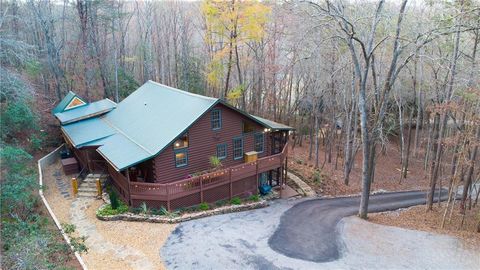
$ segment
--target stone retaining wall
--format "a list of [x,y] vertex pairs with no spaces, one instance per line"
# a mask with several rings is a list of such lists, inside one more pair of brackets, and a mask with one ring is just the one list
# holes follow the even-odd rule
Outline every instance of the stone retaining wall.
[[233,205],[225,206],[210,210],[200,212],[184,214],[184,215],[177,217],[171,217],[155,215],[138,214],[128,213],[121,214],[110,216],[100,216],[97,210],[97,219],[104,221],[116,221],[120,220],[127,221],[138,221],[142,222],[163,223],[178,223],[187,221],[216,215],[223,214],[245,211],[266,207],[270,204],[267,201],[263,200],[262,201],[239,205]]

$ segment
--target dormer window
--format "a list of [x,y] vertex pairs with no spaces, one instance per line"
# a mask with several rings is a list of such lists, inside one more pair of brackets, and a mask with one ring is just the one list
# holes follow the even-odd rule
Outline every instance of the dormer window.
[[211,124],[212,130],[217,130],[221,128],[221,113],[220,109],[213,109],[211,112]]
[[188,135],[189,134],[185,134],[180,137],[180,138],[175,141],[173,147],[175,148],[173,149],[178,149],[187,148],[189,146]]

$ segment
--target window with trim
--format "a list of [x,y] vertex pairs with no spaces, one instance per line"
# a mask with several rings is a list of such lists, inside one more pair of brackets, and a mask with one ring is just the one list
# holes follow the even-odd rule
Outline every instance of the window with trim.
[[188,153],[187,149],[183,149],[179,150],[176,150],[175,153],[175,165],[176,167],[180,167],[187,166],[188,164]]
[[237,138],[233,139],[233,157],[235,160],[243,158],[243,138]]
[[185,148],[189,146],[188,135],[189,134],[185,134],[183,135],[175,141],[173,145],[174,149],[180,149]]
[[213,109],[211,112],[211,126],[213,130],[216,130],[221,128],[221,113],[220,109]]
[[254,151],[259,152],[257,153],[262,153],[264,150],[264,134],[262,133],[256,133],[254,136]]
[[225,159],[227,156],[227,144],[219,144],[218,146],[217,144],[216,152],[217,158],[221,159]]
[[242,124],[243,133],[247,133],[255,131],[255,125],[253,123],[245,121],[242,122],[243,126]]

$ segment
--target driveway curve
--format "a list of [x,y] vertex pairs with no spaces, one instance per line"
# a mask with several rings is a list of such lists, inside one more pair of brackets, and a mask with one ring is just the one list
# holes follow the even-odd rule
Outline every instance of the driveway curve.
[[[325,270],[330,269],[407,269],[411,270],[422,269],[478,269],[480,258],[476,255],[477,251],[464,247],[459,239],[450,236],[381,225],[364,221],[354,216],[358,212],[359,197],[350,198],[283,200],[272,201],[269,207],[247,211],[209,217],[185,222],[178,225],[159,252],[168,269],[260,269],[264,270],[313,269]],[[426,192],[397,192],[371,196],[370,212],[389,210],[425,203]],[[283,241],[282,237],[289,237]]]
[[[268,242],[270,247],[274,250],[288,257],[316,262],[329,262],[339,259],[341,241],[339,241],[339,234],[337,225],[342,218],[357,214],[361,197],[341,197],[343,198],[322,199],[318,199],[306,201],[296,204],[284,213],[281,218],[279,227],[270,238]],[[369,204],[368,208],[369,212],[378,212],[389,211],[418,205],[425,204],[427,193],[422,191],[411,191],[405,192],[384,193],[370,196]],[[442,189],[441,200],[447,200],[447,191]],[[438,201],[437,195],[434,201]]]

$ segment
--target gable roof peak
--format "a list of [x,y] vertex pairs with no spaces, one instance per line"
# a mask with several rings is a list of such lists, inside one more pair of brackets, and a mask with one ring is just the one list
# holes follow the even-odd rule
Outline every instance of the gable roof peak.
[[189,92],[184,90],[179,89],[166,85],[150,80],[148,80],[147,83],[149,83],[153,84],[157,86],[160,86],[168,90],[178,93],[195,97],[209,100],[213,101],[217,101],[219,99],[202,95],[194,93]]

